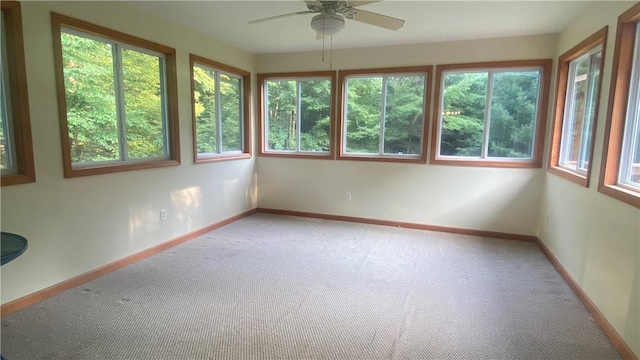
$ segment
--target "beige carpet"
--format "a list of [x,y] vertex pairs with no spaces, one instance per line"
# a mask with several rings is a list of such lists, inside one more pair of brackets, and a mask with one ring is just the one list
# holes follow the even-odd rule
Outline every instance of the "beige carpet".
[[379,226],[256,214],[22,310],[2,318],[1,347],[7,360],[60,359],[264,359],[272,358],[393,359],[617,359],[621,357],[568,286],[535,244]]

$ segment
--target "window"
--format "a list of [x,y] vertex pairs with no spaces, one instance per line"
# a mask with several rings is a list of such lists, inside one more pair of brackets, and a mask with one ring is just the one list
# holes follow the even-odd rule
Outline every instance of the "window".
[[192,100],[194,143],[194,162],[205,162],[245,158],[249,158],[251,146],[249,96],[250,73],[242,70],[194,55],[190,55],[192,84]]
[[640,4],[636,4],[618,18],[617,30],[609,104],[607,115],[601,171],[599,185],[600,192],[640,208]]
[[1,30],[1,49],[0,106],[0,154],[1,182],[2,186],[35,182],[35,172],[29,115],[29,108],[22,29],[21,8],[19,2],[9,1],[1,1],[2,14],[0,22]]
[[428,88],[432,67],[422,67],[340,71],[339,78],[342,103],[339,132],[340,145],[338,159],[426,163],[426,137],[425,114],[428,114]]
[[437,105],[435,109],[431,162],[438,164],[509,167],[541,167],[542,146],[544,139],[544,126],[552,60],[534,60],[475,64],[451,65],[441,65],[436,68],[436,98]]
[[81,176],[179,164],[178,126],[175,69],[175,50],[167,47],[61,15],[51,14],[54,29],[58,91],[65,172],[65,177]]
[[552,144],[549,166],[549,171],[584,186],[588,186],[598,108],[604,53],[606,46],[607,28],[605,27],[588,38],[564,54],[559,59],[558,81],[556,95],[556,108],[551,140]]
[[333,158],[332,143],[332,128],[334,108],[335,80],[335,72],[313,72],[310,73],[258,74],[258,81],[261,87],[261,94],[259,106],[261,119],[260,155],[265,156],[306,157],[311,158]]

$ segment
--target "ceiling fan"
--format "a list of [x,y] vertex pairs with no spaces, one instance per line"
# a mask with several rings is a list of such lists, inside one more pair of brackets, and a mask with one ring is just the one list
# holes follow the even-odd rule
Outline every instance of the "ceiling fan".
[[317,38],[320,39],[337,33],[345,27],[345,19],[352,20],[388,29],[395,30],[402,28],[405,22],[404,20],[368,11],[358,8],[361,6],[379,1],[361,1],[339,0],[311,0],[305,2],[308,10],[274,16],[250,21],[249,24],[255,24],[277,19],[298,15],[303,15],[317,13],[311,20],[311,27],[317,34]]

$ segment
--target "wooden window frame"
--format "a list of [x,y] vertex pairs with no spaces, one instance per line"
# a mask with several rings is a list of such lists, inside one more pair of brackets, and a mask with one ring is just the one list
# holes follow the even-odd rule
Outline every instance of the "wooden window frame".
[[1,176],[1,186],[6,186],[30,183],[36,182],[33,146],[32,141],[30,120],[29,105],[22,24],[21,6],[19,2],[3,0],[0,5],[5,18],[5,23],[7,47],[7,56],[9,72],[9,87],[8,91],[12,110],[12,117],[8,121],[12,122],[12,138],[15,145],[15,160],[16,173]]
[[[60,124],[62,143],[64,174],[65,178],[69,178],[119,172],[180,165],[179,125],[176,64],[176,50],[172,48],[104,27],[60,14],[51,12],[51,16],[54,44],[55,66]],[[80,167],[73,167],[68,129],[61,35],[61,27],[71,28],[83,32],[160,53],[165,56],[165,80],[167,126],[166,131],[167,143],[169,148],[168,159],[154,159],[146,161],[100,164],[92,164]]]
[[[609,28],[605,26],[563,54],[558,59],[558,64],[556,90],[556,98],[551,137],[551,147],[548,166],[548,171],[559,176],[582,186],[588,187],[591,172],[594,149],[595,134],[598,122],[598,116],[601,92],[605,58],[608,29]],[[577,172],[559,165],[565,113],[566,101],[568,86],[570,63],[574,60],[588,53],[598,46],[602,46],[598,84],[596,85],[597,97],[595,107],[595,113],[593,121],[592,130],[589,136],[591,145],[588,156],[588,162],[586,174]]]
[[[258,155],[266,157],[296,158],[329,160],[335,158],[334,151],[334,144],[335,140],[334,135],[335,131],[336,95],[336,71],[314,71],[312,72],[265,73],[257,75],[257,79],[259,91],[257,100],[259,121],[258,122]],[[267,149],[268,141],[265,137],[265,108],[266,104],[264,100],[266,94],[264,84],[266,80],[302,80],[306,78],[317,78],[319,77],[328,77],[331,81],[331,102],[329,140],[329,152],[324,152],[317,154],[309,152],[280,151]]]
[[[432,77],[433,71],[433,65],[423,66],[402,67],[367,69],[343,70],[338,72],[338,97],[340,106],[338,106],[338,119],[336,139],[337,148],[337,160],[344,160],[407,163],[426,164],[427,160],[428,136]],[[421,154],[418,156],[386,154],[362,154],[346,153],[344,140],[346,120],[344,117],[345,113],[344,109],[347,105],[345,102],[345,88],[346,84],[345,80],[348,76],[357,75],[366,75],[377,76],[411,74],[417,74],[420,73],[425,74],[425,87],[423,115],[423,126],[421,144]]]
[[615,48],[613,58],[612,75],[609,96],[609,103],[606,120],[601,167],[598,189],[599,192],[636,207],[640,209],[640,192],[619,185],[618,180],[620,165],[620,160],[626,119],[629,94],[631,82],[631,73],[636,30],[637,24],[640,20],[640,3],[637,3],[618,17]]
[[[252,154],[251,110],[251,73],[198,55],[190,54],[190,65],[192,116],[192,127],[193,145],[194,163],[206,163],[251,158]],[[241,119],[242,131],[242,139],[243,147],[242,152],[225,153],[225,152],[215,154],[199,155],[197,148],[197,138],[195,106],[196,106],[194,68],[195,64],[200,64],[221,71],[233,74],[239,76],[242,80],[242,96],[243,118]]]
[[[430,160],[430,164],[487,167],[510,168],[541,168],[545,134],[551,73],[553,59],[540,59],[538,60],[527,60],[473,63],[437,65],[436,70],[435,98],[434,102]],[[439,143],[441,94],[442,90],[442,73],[451,70],[483,70],[517,68],[532,68],[535,67],[541,68],[541,91],[538,101],[538,106],[533,154],[532,159],[503,161],[499,160],[471,160],[467,158],[459,160],[450,158],[443,159],[437,156]]]

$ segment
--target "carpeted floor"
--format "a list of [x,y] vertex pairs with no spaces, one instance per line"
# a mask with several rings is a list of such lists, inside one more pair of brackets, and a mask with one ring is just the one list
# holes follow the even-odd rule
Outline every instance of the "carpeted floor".
[[236,222],[22,310],[2,318],[2,351],[8,360],[63,359],[227,359],[280,358],[382,359],[399,358],[440,359],[620,359],[619,353],[535,244],[389,227],[258,214]]

